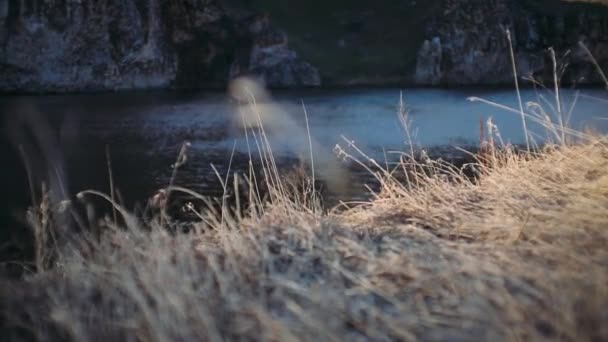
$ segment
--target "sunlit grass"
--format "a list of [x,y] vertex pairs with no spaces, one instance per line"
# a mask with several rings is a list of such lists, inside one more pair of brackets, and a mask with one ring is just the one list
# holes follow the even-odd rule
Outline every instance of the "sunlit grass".
[[[502,143],[498,129],[489,121],[487,138],[471,163],[462,168],[427,157],[413,148],[403,153],[397,165],[382,166],[346,138],[336,153],[366,168],[381,184],[368,203],[342,205],[340,210],[322,211],[310,168],[286,178],[276,166],[263,107],[256,100],[257,91],[244,88],[243,127],[252,155],[249,171],[237,178],[215,171],[225,193],[218,204],[170,181],[162,196],[183,191],[207,205],[184,207],[201,218],[188,233],[176,233],[161,196],[157,199],[157,215],[146,221],[114,202],[110,196],[92,190],[79,193],[81,201],[95,195],[113,203],[117,216],[95,221],[81,233],[56,237],[55,218],[70,211],[64,207],[54,209],[45,196],[31,209],[29,219],[36,233],[36,271],[17,281],[4,281],[0,287],[0,301],[4,324],[3,339],[32,338],[42,340],[294,340],[327,341],[360,340],[602,340],[607,338],[608,272],[608,140],[603,136],[570,130],[560,116],[536,102],[505,110],[545,126],[550,143],[521,149]],[[398,114],[407,134],[412,124],[402,103]],[[181,150],[173,169],[175,173],[186,160]],[[253,159],[260,159],[261,168],[253,167]],[[313,151],[314,141],[308,138],[308,148]],[[413,147],[413,139],[408,133],[407,142]]]

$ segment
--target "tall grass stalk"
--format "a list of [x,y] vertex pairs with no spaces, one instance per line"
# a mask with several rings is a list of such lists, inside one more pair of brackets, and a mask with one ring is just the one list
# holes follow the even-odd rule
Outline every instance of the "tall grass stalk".
[[561,134],[561,142],[566,140],[564,121],[564,116],[562,112],[562,107],[560,93],[560,88],[559,77],[557,69],[557,63],[555,50],[553,48],[549,48],[549,50],[552,62],[553,70],[554,87],[554,91],[556,110],[556,116],[559,123],[560,130]]
[[521,116],[522,124],[522,128],[524,133],[527,151],[530,152],[530,144],[528,136],[528,131],[526,121],[526,117],[524,114],[523,104],[520,91],[518,74],[515,59],[513,44],[511,36],[511,33],[509,29],[506,29],[506,34],[509,45],[510,56],[512,64],[512,68],[514,76],[514,82]]
[[[474,98],[545,126],[554,142],[520,154],[504,143],[493,121],[487,121],[492,156],[475,155],[473,177],[460,168],[412,149],[401,155],[393,170],[384,167],[344,136],[345,149],[337,145],[336,153],[366,169],[380,184],[371,201],[323,216],[316,209],[314,183],[290,181],[280,173],[259,112],[253,111],[258,127],[243,126],[248,144],[251,137],[249,168],[245,181],[251,210],[242,216],[238,207],[239,180],[234,176],[236,213],[227,201],[230,166],[224,177],[214,168],[224,190],[220,209],[207,197],[169,182],[166,192],[184,193],[207,204],[207,208],[190,208],[201,220],[189,234],[168,233],[169,218],[164,222],[140,220],[102,192],[84,191],[78,196],[98,196],[111,203],[123,220],[125,230],[108,224],[99,241],[85,234],[63,248],[50,268],[42,251],[36,261],[41,272],[34,277],[0,284],[0,322],[5,322],[4,336],[9,340],[25,335],[42,340],[258,340],[303,341],[380,340],[608,340],[608,320],[604,312],[608,304],[608,273],[606,269],[608,234],[608,140],[604,137],[576,131],[547,114],[557,110],[540,101],[516,108]],[[44,214],[32,222],[45,232],[52,228]],[[400,99],[399,119],[409,124]],[[39,212],[52,214],[55,209],[45,204]],[[253,169],[255,152],[259,155],[260,170]],[[259,109],[252,95],[249,108]],[[38,236],[41,246],[48,242],[43,235]]]
[[[113,175],[111,158],[110,149],[109,145],[106,145],[106,156],[108,175],[110,191],[110,195],[112,202],[116,202],[115,199],[115,193]],[[115,226],[118,226],[118,223],[116,210],[113,206],[112,208],[113,220]]]
[[587,55],[590,60],[593,64],[595,66],[596,70],[602,79],[605,85],[606,90],[608,90],[608,78],[605,73],[601,66],[599,64],[596,59],[586,45],[581,41],[580,40],[579,45]]

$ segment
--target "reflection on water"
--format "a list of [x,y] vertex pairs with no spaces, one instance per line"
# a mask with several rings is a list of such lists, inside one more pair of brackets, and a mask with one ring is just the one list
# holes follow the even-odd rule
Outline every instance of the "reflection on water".
[[[219,183],[210,166],[214,164],[221,173],[225,173],[234,147],[233,171],[245,171],[253,142],[247,140],[242,128],[234,124],[239,112],[236,102],[223,94],[191,94],[163,92],[85,95],[9,97],[0,97],[0,110],[4,115],[4,126],[12,140],[33,139],[36,133],[21,134],[26,116],[32,115],[39,124],[48,121],[50,139],[43,140],[42,145],[52,145],[56,155],[54,162],[62,164],[66,191],[72,192],[92,188],[108,192],[105,150],[107,144],[110,148],[115,181],[126,203],[142,200],[168,183],[172,171],[171,166],[183,141],[190,141],[192,146],[188,162],[178,173],[176,184],[191,188],[204,194],[217,195],[220,191]],[[330,155],[336,144],[344,144],[341,135],[353,141],[371,157],[380,161],[392,155],[390,151],[406,149],[404,134],[396,114],[400,89],[362,89],[337,91],[319,90],[274,93],[277,108],[299,127],[306,127],[302,102],[306,107],[312,139],[317,150]],[[468,96],[476,96],[517,108],[516,94],[512,91],[405,89],[403,94],[415,134],[414,142],[422,146],[474,146],[478,144],[480,121],[492,117],[505,141],[518,144],[525,141],[519,116],[491,106],[467,101]],[[562,92],[565,112],[576,102],[570,125],[578,129],[589,127],[602,132],[608,131],[606,104],[606,93],[599,90],[582,90],[580,97],[576,91],[568,90]],[[281,165],[294,164],[304,151],[292,146],[309,146],[306,130],[295,132],[277,122],[270,137],[273,152]],[[25,173],[15,166],[3,166],[8,177],[14,180],[9,185],[11,193],[24,195],[28,191]],[[542,103],[549,112],[554,105],[552,93],[523,92],[524,102],[535,101]],[[363,185],[368,179],[356,172],[352,186],[359,195],[365,194]],[[539,125],[529,122],[528,126],[537,142],[542,143],[545,132]],[[47,173],[49,169],[33,160],[34,173]],[[15,156],[13,146],[3,143],[2,154]],[[45,148],[29,150],[33,159],[42,158],[35,154]],[[19,163],[14,158],[6,163]]]

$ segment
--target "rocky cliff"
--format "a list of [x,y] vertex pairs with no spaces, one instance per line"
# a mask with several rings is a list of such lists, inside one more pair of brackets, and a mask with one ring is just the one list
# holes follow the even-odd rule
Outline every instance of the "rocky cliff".
[[552,68],[547,49],[554,46],[564,81],[590,83],[599,81],[598,73],[578,42],[583,41],[601,65],[608,70],[608,6],[574,3],[557,0],[445,0],[410,1],[376,0],[373,6],[366,2],[343,3],[329,0],[323,3],[302,1],[264,0],[0,0],[0,91],[57,92],[157,88],[188,88],[223,87],[230,78],[245,74],[255,75],[274,87],[320,86],[322,81],[328,85],[377,84],[458,85],[485,84],[512,84],[512,76],[508,42],[504,30],[510,28],[520,75],[549,80]]
[[181,87],[194,88],[224,85],[230,75],[250,73],[260,77],[272,86],[286,87],[319,85],[320,78],[316,69],[302,60],[289,48],[284,34],[272,28],[269,22],[256,18],[236,18],[228,16],[221,4],[214,0],[28,0],[0,0],[0,90],[44,92],[112,90],[127,89]]
[[519,76],[544,81],[553,80],[553,58],[549,48],[554,48],[559,75],[565,83],[600,83],[600,75],[590,58],[587,48],[604,70],[608,70],[608,12],[605,6],[551,1],[473,0],[448,0],[444,8],[433,17],[426,29],[426,39],[419,50],[414,79],[416,84],[433,85],[473,85],[486,84],[501,85],[513,83],[513,76],[509,43],[506,32],[510,32]]
[[263,80],[266,85],[272,87],[299,86],[319,86],[321,82],[320,74],[317,69],[307,62],[303,61],[294,50],[290,49],[288,45],[288,37],[286,33],[273,27],[267,14],[251,16],[243,20],[238,21],[238,31],[241,37],[240,41],[245,43],[241,46],[243,53],[235,59],[230,68],[230,79],[247,74],[254,75]]

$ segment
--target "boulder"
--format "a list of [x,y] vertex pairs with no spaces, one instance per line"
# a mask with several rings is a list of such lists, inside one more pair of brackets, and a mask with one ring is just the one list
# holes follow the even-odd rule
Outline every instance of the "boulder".
[[241,27],[245,30],[241,34],[251,38],[251,46],[241,58],[237,58],[231,67],[230,77],[235,78],[246,75],[256,77],[268,87],[288,87],[321,86],[321,78],[318,70],[307,62],[301,59],[295,51],[289,48],[287,34],[271,26],[267,15],[257,15],[243,20]]
[[425,40],[419,52],[418,51],[417,64],[415,74],[415,80],[417,84],[424,85],[437,85],[441,82],[442,74],[441,68],[442,60],[442,49],[440,37],[435,37],[431,40]]
[[[228,15],[218,0],[116,0],[88,1],[2,0],[0,6],[0,92],[61,92],[159,88],[186,88],[225,87],[231,75],[243,72],[257,75],[265,80],[268,85],[280,87],[320,85],[319,71],[298,57],[294,51],[288,48],[286,35],[270,26],[268,19],[248,21],[246,30],[242,30],[242,22]],[[246,56],[246,63],[242,63],[242,56]]]
[[109,0],[101,2],[57,2],[37,1],[27,2],[11,1],[7,3],[4,38],[0,53],[0,89],[6,91],[58,92],[65,91],[100,90],[166,87],[172,83],[177,66],[175,54],[163,43],[160,0],[151,0],[145,9],[138,7],[134,1]]
[[525,1],[501,0],[453,0],[446,3],[444,11],[439,11],[428,24],[426,38],[419,49],[414,77],[414,83],[422,85],[505,85],[513,83],[513,72],[506,29],[511,33],[519,77],[531,77],[541,82],[553,82],[553,67],[548,48],[553,47],[556,52],[559,68],[566,67],[561,80],[566,83],[601,83],[600,76],[588,55],[580,46],[578,42],[583,41],[603,68],[608,71],[608,52],[605,48],[608,43],[608,8],[602,5],[560,4],[560,11],[549,13],[527,6]]

